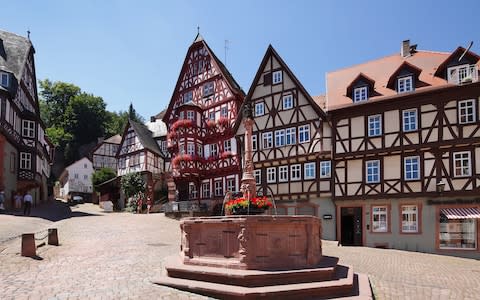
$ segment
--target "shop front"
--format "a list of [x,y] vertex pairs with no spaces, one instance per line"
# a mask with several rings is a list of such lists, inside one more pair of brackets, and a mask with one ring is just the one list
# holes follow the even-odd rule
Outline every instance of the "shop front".
[[457,206],[451,205],[449,206],[441,206],[437,207],[437,249],[441,251],[470,251],[478,253],[479,247],[479,233],[480,206]]

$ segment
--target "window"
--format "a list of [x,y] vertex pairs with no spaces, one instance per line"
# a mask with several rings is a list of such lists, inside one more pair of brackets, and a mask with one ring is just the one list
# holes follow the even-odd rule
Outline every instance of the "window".
[[454,153],[454,173],[455,177],[470,176],[471,174],[470,152],[456,152],[458,153]]
[[236,190],[235,185],[235,180],[234,178],[230,178],[226,180],[227,190],[228,191],[234,192]]
[[255,151],[258,149],[257,135],[252,135],[252,150]]
[[285,130],[278,130],[276,131],[275,132],[275,145],[276,147],[280,147],[285,145]]
[[88,179],[88,175],[84,175],[83,177],[85,181],[86,180]]
[[358,102],[363,101],[368,99],[367,92],[367,86],[363,86],[365,87],[359,87],[354,89],[354,102]]
[[289,128],[285,129],[286,145],[291,145],[296,143],[296,129],[294,126],[293,128]]
[[78,179],[79,178],[79,174],[75,173],[74,176],[75,179]]
[[210,186],[209,182],[206,182],[202,183],[202,197],[205,198],[209,198],[210,196]]
[[210,156],[214,157],[218,156],[218,148],[217,144],[210,144]]
[[304,166],[304,179],[315,179],[315,163],[313,162],[309,162],[311,163],[305,163]]
[[215,121],[215,111],[210,111],[209,114],[209,120],[214,121]]
[[406,76],[408,77],[403,77],[398,79],[398,87],[397,92],[400,93],[408,92],[413,91],[413,87],[412,80],[413,82],[412,76]]
[[203,95],[204,97],[212,95],[214,92],[214,82],[209,82],[205,84],[203,88],[204,93]]
[[192,142],[188,142],[187,145],[187,154],[192,155],[196,154],[195,153],[195,144]]
[[10,159],[10,171],[11,173],[15,173],[16,171],[16,154],[13,152],[11,152]]
[[274,167],[270,167],[272,168],[267,168],[267,183],[275,183],[276,181],[276,168]]
[[184,95],[184,103],[189,103],[193,101],[193,91],[188,91],[190,92],[186,92]]
[[225,152],[233,150],[232,149],[231,144],[231,140],[229,139],[227,140],[225,140],[224,143],[224,150]]
[[458,101],[458,111],[459,123],[462,124],[471,123],[475,122],[476,118],[475,111],[475,100],[472,99],[468,100]]
[[387,206],[373,206],[372,209],[372,231],[375,232],[388,232],[388,210]]
[[216,181],[214,182],[215,188],[215,196],[222,196],[223,194],[223,188],[222,181]]
[[184,113],[182,110],[179,114],[179,119],[184,119]]
[[255,103],[255,116],[261,116],[265,114],[264,107],[264,103],[262,102],[257,102],[259,103]]
[[193,183],[189,183],[189,198],[193,199],[197,198],[197,188],[195,184]]
[[9,77],[8,73],[1,72],[0,75],[0,84],[5,87],[8,87],[9,85]]
[[368,119],[368,136],[372,137],[381,135],[381,115],[375,115],[373,116],[369,116]]
[[194,120],[195,118],[195,112],[193,111],[187,111],[186,114],[187,112],[186,116],[188,120]]
[[417,233],[418,231],[418,207],[415,205],[404,205],[406,206],[401,206],[402,222],[401,227],[401,232],[404,233]]
[[376,183],[380,182],[380,164],[379,160],[373,160],[371,161],[367,161],[366,164],[366,182],[369,183]]
[[449,83],[460,84],[464,83],[475,82],[478,80],[477,72],[477,68],[473,63],[472,65],[464,64],[465,65],[461,65],[453,67],[448,68],[447,75],[448,75],[447,79]]
[[285,110],[293,108],[294,104],[293,101],[293,96],[291,95],[286,95],[284,96],[283,97],[283,109]]
[[296,165],[291,165],[290,169],[291,171],[290,177],[292,181],[296,180],[300,180],[301,178],[301,165],[299,164],[294,164]]
[[413,157],[405,157],[404,162],[404,176],[405,180],[416,180],[420,179],[419,164],[419,158],[420,157],[417,156]]
[[35,136],[35,122],[28,120],[23,120],[22,125],[22,132],[23,136],[31,138],[34,138]]
[[331,176],[331,161],[321,161],[320,164],[320,178],[330,178]]
[[259,185],[261,184],[261,170],[254,170],[254,175],[256,184]]
[[409,109],[411,110],[407,110],[403,111],[403,130],[404,132],[408,132],[417,130],[417,110],[415,109]]
[[309,141],[310,139],[310,129],[309,125],[304,125],[299,127],[299,143],[304,143]]
[[[439,241],[439,249],[449,249],[472,250],[477,249],[476,241],[477,237],[477,231],[476,233],[477,223],[476,219],[470,218],[467,216],[454,216],[449,214],[450,209],[441,209],[440,212]],[[456,210],[477,210],[474,208],[455,208]]]
[[31,169],[31,155],[30,153],[20,152],[20,169]]
[[283,75],[281,70],[273,72],[273,84],[277,84],[282,82],[282,79]]
[[288,180],[288,166],[280,166],[279,169],[279,182],[287,182]]
[[263,149],[267,149],[272,148],[273,144],[273,141],[272,132],[264,132],[266,133],[262,133],[263,147]]
[[228,115],[228,109],[227,105],[225,105],[221,107],[221,109],[220,113],[221,117],[225,117],[225,119]]

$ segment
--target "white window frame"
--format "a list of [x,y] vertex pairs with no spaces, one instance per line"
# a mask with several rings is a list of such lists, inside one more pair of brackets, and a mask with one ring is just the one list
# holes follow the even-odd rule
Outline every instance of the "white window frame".
[[202,185],[202,198],[207,198],[211,197],[210,188],[210,182],[203,182]]
[[374,115],[368,116],[368,129],[367,127],[369,137],[374,137],[381,136],[382,134],[382,115],[380,114],[376,114],[378,115]]
[[278,170],[279,176],[279,182],[288,182],[288,175],[289,171],[288,170],[288,166],[281,166],[277,167],[280,169]]
[[283,74],[282,70],[277,70],[279,71],[274,71],[272,74],[272,84],[278,84],[282,82],[283,80]]
[[217,157],[219,154],[218,149],[218,145],[216,144],[210,144],[210,156],[215,157]]
[[275,147],[280,147],[285,146],[285,130],[283,129],[281,130],[279,130],[275,131]]
[[210,111],[209,114],[209,120],[214,121],[216,120],[215,116],[216,117],[215,111]]
[[290,166],[290,177],[291,181],[296,181],[301,180],[301,164],[294,164]]
[[256,102],[255,105],[255,116],[263,116],[265,113],[265,103],[263,102]]
[[213,82],[208,82],[204,84],[203,89],[203,96],[206,97],[210,96],[210,95],[214,94],[214,82],[212,81]]
[[[419,180],[420,178],[420,157],[418,156],[412,156],[408,157],[404,157],[404,178],[406,181],[415,180]],[[415,170],[413,169],[416,164],[416,176],[414,176],[415,174]],[[410,171],[406,169],[410,166]]]
[[406,77],[402,77],[398,78],[397,83],[397,91],[398,93],[402,93],[409,92],[414,90],[413,83],[413,77],[411,76],[404,76]]
[[403,131],[405,132],[409,132],[416,131],[418,128],[418,120],[417,109],[407,109],[409,110],[404,110],[402,114],[403,118]]
[[232,144],[230,139],[226,139],[228,140],[224,140],[224,151],[227,152],[231,152],[232,150]]
[[198,192],[195,184],[191,182],[189,184],[189,195],[192,199],[196,199],[198,196]]
[[[377,232],[383,233],[388,232],[389,228],[388,227],[389,223],[388,222],[389,215],[388,206],[372,206],[372,232],[374,232],[379,233]],[[381,220],[381,216],[385,216],[385,220]],[[379,220],[375,220],[377,215]]]
[[225,118],[228,117],[228,107],[227,105],[223,105],[222,107],[221,105],[220,115]]
[[223,192],[223,184],[222,180],[214,180],[215,197],[216,196],[222,196]]
[[235,192],[236,189],[235,184],[235,178],[227,178],[226,181],[226,185],[227,191]]
[[258,149],[258,142],[257,137],[259,137],[255,134],[253,134],[252,137],[252,151],[257,151]]
[[[466,100],[463,100],[458,102],[458,120],[460,124],[465,124],[474,123],[476,120],[476,103],[475,99],[470,99]],[[465,118],[465,120],[461,119]]]
[[186,153],[189,155],[195,155],[195,143],[193,142],[187,142],[187,149]]
[[289,95],[284,95],[282,98],[282,104],[283,110],[293,109],[292,108],[294,107],[294,103],[293,96],[292,94],[287,94]]
[[195,112],[193,111],[187,111],[186,114],[186,119],[189,120],[195,120]]
[[[467,151],[463,151],[461,152],[454,152],[453,155],[453,165],[454,177],[466,177],[471,176],[472,172],[471,156],[471,152]],[[460,162],[460,166],[458,168],[457,165],[457,161]],[[461,170],[460,171],[458,175],[457,170]],[[466,161],[466,165],[464,165],[465,163]]]
[[310,141],[310,126],[308,123],[307,125],[303,125],[298,127],[298,137],[299,143],[305,143]]
[[32,158],[31,153],[24,152],[20,152],[20,164],[19,168],[22,169],[31,170],[32,164]]
[[368,88],[367,86],[364,86],[360,87],[354,88],[353,95],[354,93],[354,102],[360,102],[368,100]]
[[256,184],[256,185],[260,185],[261,183],[261,170],[257,169],[258,170],[254,170],[254,176]]
[[35,138],[35,122],[30,120],[22,120],[22,135],[25,137],[31,138]]
[[[366,183],[379,183],[380,181],[380,171],[381,173],[380,166],[380,160],[370,160],[365,162],[365,179]],[[371,175],[372,178],[369,181],[369,170],[371,169],[373,173]],[[375,180],[375,177],[377,177],[377,180]]]
[[315,179],[316,177],[316,168],[315,162],[307,162],[309,163],[304,163],[304,178],[305,180],[310,179]]
[[189,91],[185,93],[184,96],[184,103],[191,103],[193,100],[193,91]]
[[400,209],[401,211],[401,232],[404,233],[418,233],[419,231],[419,207],[416,205],[401,205]]
[[331,176],[331,161],[321,161],[320,164],[320,178],[330,178]]
[[276,181],[276,167],[271,167],[267,168],[267,183],[275,183]]
[[269,149],[273,147],[273,134],[270,130],[270,132],[266,132],[262,133],[262,149]]
[[298,130],[294,127],[290,127],[292,128],[286,128],[285,131],[285,139],[286,145],[292,145],[296,144],[296,130]]
[[0,72],[0,85],[1,85],[5,87],[9,87],[9,74],[4,72]]

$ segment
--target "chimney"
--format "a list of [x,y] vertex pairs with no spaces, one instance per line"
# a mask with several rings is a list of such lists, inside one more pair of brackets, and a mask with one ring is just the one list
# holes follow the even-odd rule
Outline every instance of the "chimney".
[[410,55],[410,40],[404,40],[403,42],[402,40],[401,51],[401,56],[405,58],[406,57]]
[[151,123],[156,122],[156,117],[155,116],[151,116],[150,118],[150,122],[153,122]]

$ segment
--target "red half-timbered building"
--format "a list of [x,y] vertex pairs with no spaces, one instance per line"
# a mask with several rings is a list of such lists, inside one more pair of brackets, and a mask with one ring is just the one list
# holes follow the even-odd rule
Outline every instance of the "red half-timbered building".
[[241,168],[237,151],[237,146],[232,128],[244,98],[244,93],[223,64],[215,55],[199,33],[188,50],[168,107],[163,118],[168,127],[167,143],[168,149],[172,156],[171,165],[172,173],[175,184],[168,188],[176,191],[178,200],[195,200],[210,205],[213,199],[223,199],[226,190],[238,191]]

